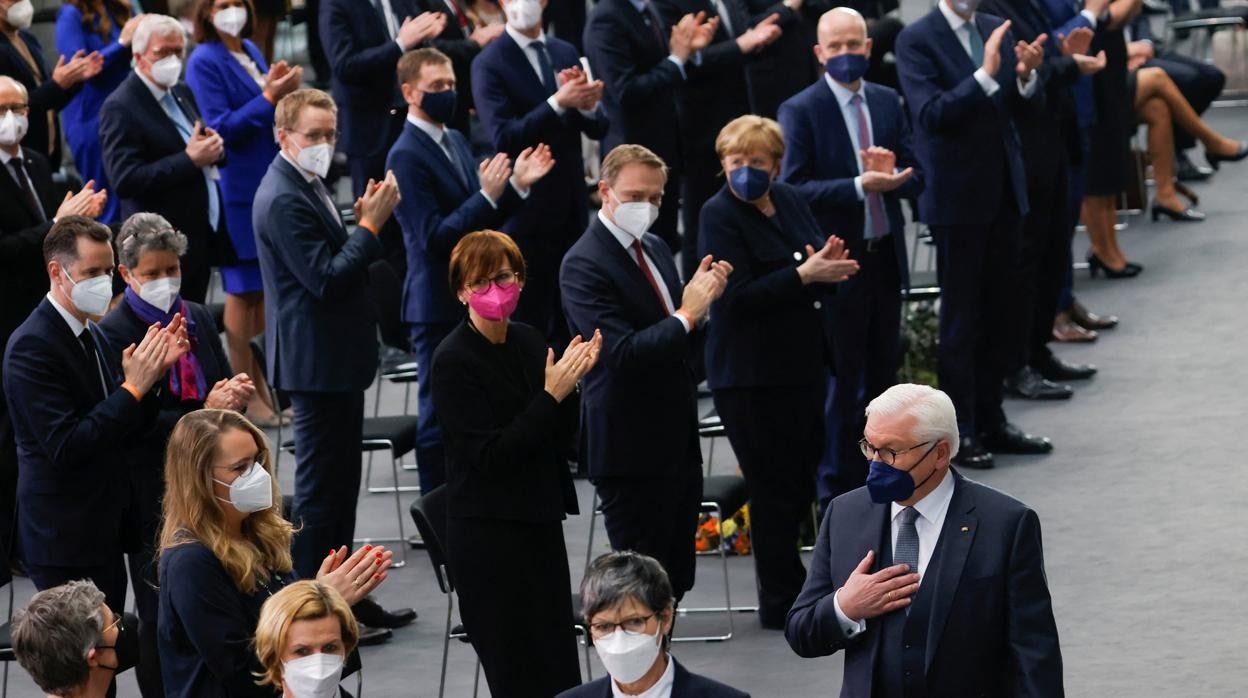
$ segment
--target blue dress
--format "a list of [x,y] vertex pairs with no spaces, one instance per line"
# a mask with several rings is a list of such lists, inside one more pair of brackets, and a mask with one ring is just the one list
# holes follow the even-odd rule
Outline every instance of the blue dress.
[[[97,30],[100,18],[96,18],[93,28],[85,26],[80,9],[66,2],[59,11],[55,29],[56,50],[67,59],[80,50],[90,53],[98,50],[104,58],[104,67],[98,75],[83,83],[82,89],[75,95],[62,111],[62,122],[75,166],[83,181],[95,180],[97,190],[109,188],[98,132],[98,115],[103,102],[130,73],[131,50],[118,42],[124,18],[121,22],[109,12],[112,26],[107,40]],[[115,222],[121,200],[110,192],[107,203],[98,220],[107,223]]]

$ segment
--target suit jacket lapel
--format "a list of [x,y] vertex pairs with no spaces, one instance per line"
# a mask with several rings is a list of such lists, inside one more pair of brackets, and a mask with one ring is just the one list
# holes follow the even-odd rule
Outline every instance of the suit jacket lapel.
[[302,174],[286,161],[279,152],[276,158],[277,166],[282,173],[296,185],[325,223],[335,241],[340,244],[345,242],[348,236],[346,229],[336,212],[331,215],[312,183],[307,181]]
[[681,297],[680,277],[671,255],[657,248],[653,239],[647,236],[643,236],[642,243],[646,253],[654,262],[660,273],[660,279],[666,287],[674,305]]
[[[415,143],[424,150],[426,160],[431,163],[442,163],[447,171],[451,170],[454,166],[450,161],[440,145],[434,142],[432,138],[421,129],[410,122],[406,122],[404,128],[409,130]],[[458,177],[453,176],[443,178],[442,182],[447,182],[449,187],[454,187],[459,198],[465,198],[473,193],[469,190],[472,180],[462,180]],[[455,140],[452,136],[451,142],[453,148],[455,145]],[[465,167],[461,162],[461,172],[465,172]],[[462,150],[459,155],[463,155]]]
[[[936,40],[941,43],[946,53],[954,56],[954,61],[962,67],[964,74],[969,75],[978,67],[973,64],[969,55],[950,25],[938,7],[931,11],[936,14],[933,18],[936,28]],[[978,14],[974,18],[978,20]]]
[[[830,137],[839,140],[841,147],[837,150],[847,154],[845,161],[851,171],[857,170],[859,166],[858,157],[853,148],[849,130],[852,126],[845,121],[844,113],[836,96],[828,85],[825,80],[821,79],[820,89],[816,93],[815,97],[817,104],[813,113],[817,115],[827,115],[827,132]],[[852,127],[857,128],[855,123]]]
[[974,499],[963,477],[951,468],[950,473],[955,479],[955,487],[933,558],[939,558],[938,570],[927,570],[928,576],[935,584],[933,588],[925,654],[925,669],[930,666],[939,644],[962,573],[978,527]]
[[600,220],[594,219],[591,229],[599,244],[606,252],[604,261],[609,259],[611,264],[615,266],[617,280],[632,287],[624,291],[632,298],[650,298],[649,306],[655,311],[655,322],[666,316],[666,309],[661,306],[660,299],[656,297],[654,290],[645,277],[632,252],[624,248],[615,237]]
[[[6,201],[16,200],[21,202],[22,206],[31,216],[33,221],[42,221],[48,218],[42,210],[36,211],[31,209],[30,202],[21,190],[22,184],[16,180],[11,164],[4,164],[0,169],[4,169],[4,176],[0,178],[0,188],[7,190],[4,197]],[[30,160],[26,158],[23,150],[20,148],[17,156],[32,183],[35,181],[35,176],[30,170]],[[42,206],[39,190],[32,190],[36,205]]]
[[185,142],[172,119],[137,74],[133,72],[127,79],[127,83],[123,83],[123,87],[131,90],[135,97],[133,103],[149,111],[149,119],[155,123],[159,124],[158,128],[163,131],[167,140],[174,141],[184,144]]
[[476,191],[473,185],[479,183],[479,175],[473,166],[474,162],[472,153],[464,137],[447,126],[451,147],[455,149],[460,169],[464,176],[463,180],[465,195],[470,195]]
[[[108,396],[101,394],[99,371],[92,363],[81,343],[49,299],[45,297],[37,308],[37,312],[42,313],[45,321],[52,327],[52,331],[60,338],[60,342],[66,351],[65,356],[80,382],[94,395],[98,396],[100,402]],[[101,349],[106,345],[100,345],[98,333],[92,333]]]
[[[501,48],[505,54],[505,63],[511,66],[513,72],[518,71],[522,74],[521,83],[531,95],[531,101],[535,103],[547,99],[545,87],[532,67],[525,52],[511,36],[505,32],[497,39],[502,42]],[[547,51],[552,63],[552,69],[554,69],[554,57],[547,40]]]

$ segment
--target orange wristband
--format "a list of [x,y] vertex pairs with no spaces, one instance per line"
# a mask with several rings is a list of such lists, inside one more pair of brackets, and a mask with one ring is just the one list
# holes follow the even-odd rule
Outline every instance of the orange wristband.
[[142,399],[142,395],[139,390],[128,382],[122,382],[121,387],[131,394],[134,399],[140,403]]

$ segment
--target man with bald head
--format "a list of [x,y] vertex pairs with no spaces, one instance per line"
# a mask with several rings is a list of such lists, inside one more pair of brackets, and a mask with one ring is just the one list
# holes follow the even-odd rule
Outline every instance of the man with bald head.
[[837,7],[823,14],[818,24],[814,56],[827,70],[822,78],[781,105],[778,115],[786,141],[781,178],[801,188],[823,230],[843,237],[851,258],[859,261],[860,272],[840,285],[828,311],[829,333],[835,345],[835,380],[827,407],[827,446],[817,474],[817,486],[821,508],[835,496],[862,486],[867,472],[856,445],[863,425],[862,416],[867,396],[878,394],[895,382],[899,355],[900,295],[908,280],[901,199],[917,197],[924,182],[910,149],[908,126],[901,110],[899,96],[893,89],[863,80],[873,46],[863,16],[849,7]]

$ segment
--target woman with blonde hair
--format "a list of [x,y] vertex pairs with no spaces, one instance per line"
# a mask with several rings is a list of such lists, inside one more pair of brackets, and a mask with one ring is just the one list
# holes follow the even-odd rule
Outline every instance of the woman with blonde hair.
[[[235,411],[208,409],[188,413],[176,424],[166,448],[164,520],[160,541],[160,599],[158,634],[165,689],[168,696],[274,696],[274,688],[254,683],[261,669],[251,648],[263,602],[295,581],[290,548],[294,527],[281,516],[278,484],[272,476],[271,454],[261,431]],[[380,547],[365,546],[349,556],[346,546],[327,554],[315,578],[338,591],[350,603],[358,602],[385,580],[393,553]]]
[[345,599],[332,586],[314,581],[298,581],[286,587],[268,599],[262,607],[255,637],[255,654],[263,668],[258,683],[280,688],[286,698],[350,698],[339,686],[346,657],[356,648],[359,635],[358,625]]

